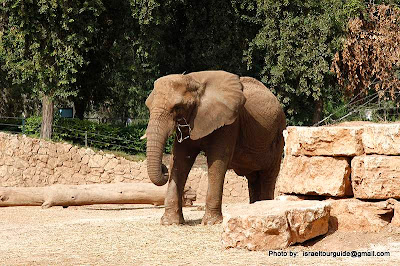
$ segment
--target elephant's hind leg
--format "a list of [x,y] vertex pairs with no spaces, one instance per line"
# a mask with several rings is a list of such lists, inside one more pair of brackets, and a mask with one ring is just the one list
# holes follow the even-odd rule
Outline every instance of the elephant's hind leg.
[[[264,170],[260,171],[256,171],[246,176],[248,180],[248,184],[249,194],[250,203],[253,203],[257,201],[265,200],[269,200],[274,198],[275,185],[277,177],[278,172],[269,170]],[[276,169],[271,169],[274,170]]]
[[257,201],[261,200],[261,186],[259,177],[259,173],[260,172],[256,171],[246,175],[247,180],[248,178],[248,183],[249,197],[250,203],[253,203]]

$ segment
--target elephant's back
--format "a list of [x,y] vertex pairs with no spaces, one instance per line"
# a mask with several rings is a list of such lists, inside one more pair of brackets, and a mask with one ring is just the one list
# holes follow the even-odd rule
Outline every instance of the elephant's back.
[[244,107],[247,113],[253,117],[260,125],[263,128],[259,130],[266,130],[270,132],[275,130],[273,129],[285,127],[285,116],[282,108],[277,98],[264,84],[257,80],[253,78],[249,77],[241,77],[240,80],[243,86],[243,92],[245,96],[246,100]]

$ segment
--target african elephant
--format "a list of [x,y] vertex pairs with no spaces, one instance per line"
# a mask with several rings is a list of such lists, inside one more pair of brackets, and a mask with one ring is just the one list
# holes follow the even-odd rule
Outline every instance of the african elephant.
[[[202,224],[214,224],[222,221],[221,205],[222,201],[224,179],[227,169],[232,169],[239,175],[246,176],[248,180],[250,203],[261,200],[272,199],[277,175],[279,171],[284,142],[282,133],[286,126],[284,113],[276,97],[260,82],[253,78],[247,77],[242,77],[223,71],[205,71],[186,74],[175,74],[162,77],[155,81],[153,90],[145,102],[150,111],[150,118],[146,132],[147,140],[147,168],[149,177],[154,184],[163,185],[169,181],[165,203],[165,211],[161,220],[161,224],[180,224],[184,222],[182,211],[182,193],[190,170],[199,152],[203,150],[207,158],[208,170],[208,187],[206,199],[205,214],[202,220]],[[170,171],[169,176],[167,167],[162,164],[162,156],[167,138],[175,131],[176,135],[171,158]]]

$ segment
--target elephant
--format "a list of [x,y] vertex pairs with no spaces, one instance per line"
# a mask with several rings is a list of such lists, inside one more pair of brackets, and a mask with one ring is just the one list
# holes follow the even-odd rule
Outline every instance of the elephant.
[[[208,185],[205,208],[202,224],[214,224],[222,222],[222,200],[224,179],[227,169],[233,169],[239,176],[245,176],[248,180],[250,203],[262,200],[273,199],[275,184],[280,167],[284,143],[283,131],[286,127],[286,118],[278,100],[271,91],[264,86],[260,81],[250,77],[240,77],[234,74],[221,71],[204,71],[185,74],[172,74],[157,79],[154,83],[154,87],[145,103],[151,113],[146,131],[147,145],[147,169],[150,180],[156,185],[161,186],[169,181],[165,201],[165,210],[160,223],[165,225],[185,223],[182,211],[182,194],[189,173],[199,152],[203,151],[207,157],[208,173]],[[169,171],[161,161],[167,138],[176,131]]]

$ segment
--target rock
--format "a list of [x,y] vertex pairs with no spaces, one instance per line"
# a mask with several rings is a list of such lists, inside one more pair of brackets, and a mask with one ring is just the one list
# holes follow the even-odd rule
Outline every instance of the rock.
[[331,207],[331,212],[330,225],[333,229],[341,231],[373,232],[378,232],[386,228],[390,221],[394,210],[386,208],[386,202],[365,202],[354,198],[350,199],[329,200]]
[[279,193],[292,194],[315,195],[335,196],[338,197],[351,196],[352,194],[350,178],[350,166],[346,158],[338,157],[328,157],[316,156],[312,157],[302,156],[286,156],[283,163],[282,169],[277,181],[276,189]]
[[279,195],[274,198],[274,200],[292,201],[309,200],[319,200],[319,196],[309,195]]
[[386,209],[391,210],[392,208],[393,212],[393,216],[391,221],[391,225],[396,227],[400,227],[400,202],[394,199],[388,199],[386,202]]
[[352,185],[355,197],[362,199],[379,199],[400,198],[400,156],[369,155],[362,156],[358,156],[352,159],[351,165],[352,177]]
[[329,204],[324,202],[310,201],[281,201],[269,200],[267,201],[260,201],[253,204],[233,204],[224,210],[222,241],[225,248],[245,248],[249,250],[263,250],[280,249],[285,248],[293,244],[306,241],[320,235],[327,234],[330,209]]
[[285,154],[297,156],[301,155],[316,156],[354,156],[363,154],[362,134],[363,128],[358,126],[353,127],[349,126],[344,127],[342,126],[330,126],[328,127],[288,127],[284,133],[285,139]]
[[363,132],[362,136],[362,140],[364,148],[366,154],[394,155],[400,155],[400,123],[391,123],[389,124],[376,124],[366,125]]

